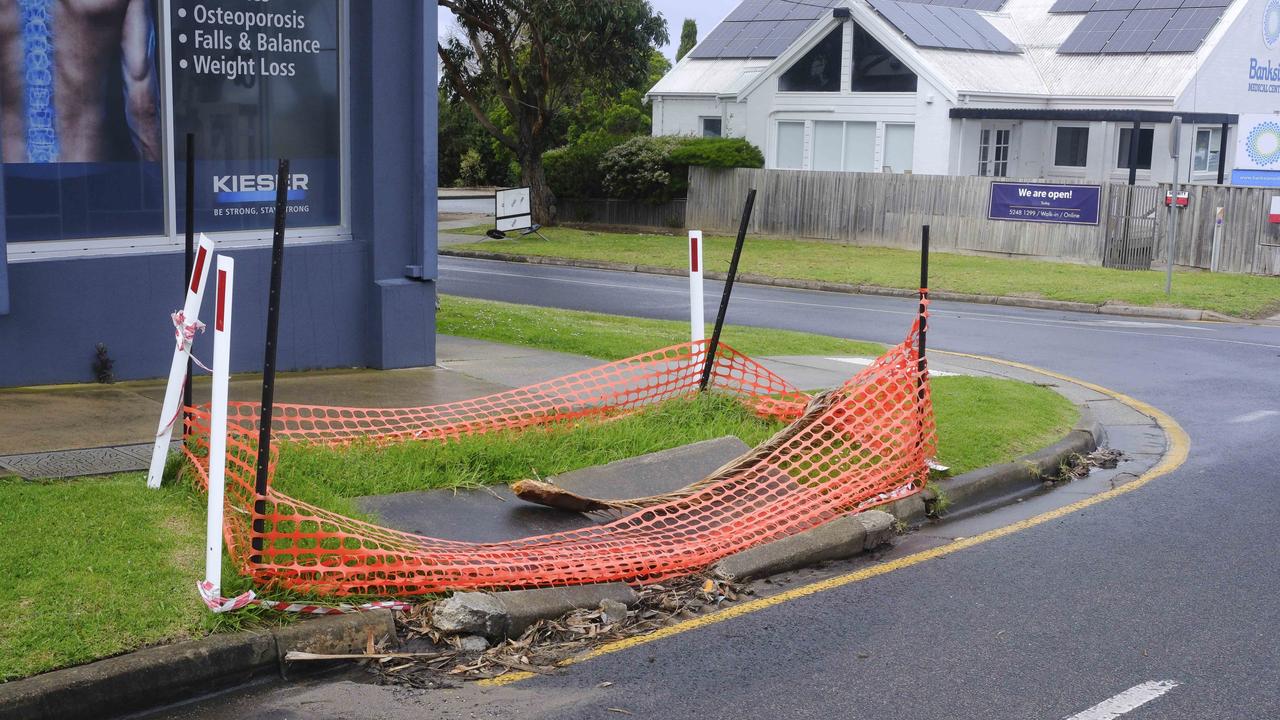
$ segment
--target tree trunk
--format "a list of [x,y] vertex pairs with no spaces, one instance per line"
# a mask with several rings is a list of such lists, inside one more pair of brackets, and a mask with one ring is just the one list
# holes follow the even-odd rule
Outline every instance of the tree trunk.
[[556,221],[556,214],[555,197],[547,181],[541,154],[534,150],[522,153],[520,159],[522,183],[530,188],[530,198],[533,221],[541,225],[554,225]]

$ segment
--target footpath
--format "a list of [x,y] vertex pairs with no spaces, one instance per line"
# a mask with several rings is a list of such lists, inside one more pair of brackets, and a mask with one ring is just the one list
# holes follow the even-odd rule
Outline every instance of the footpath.
[[[1171,441],[1156,418],[1104,391],[1022,366],[938,352],[930,358],[933,372],[1010,378],[1050,386],[1078,406],[1082,421],[1059,443],[1015,461],[943,481],[942,490],[952,505],[946,522],[926,522],[926,500],[917,495],[887,507],[901,526],[919,530],[898,540],[894,552],[918,551],[971,537],[1028,516],[1102,494],[1137,480],[1163,460]],[[300,669],[288,659],[300,653],[362,653],[376,639],[392,637],[396,630],[388,612],[314,620],[272,630],[221,635],[146,650],[0,685],[0,717],[97,717],[134,712],[255,681],[294,676]],[[144,470],[164,386],[160,381],[97,386],[0,389],[0,473],[33,480]],[[441,336],[436,367],[388,371],[351,370],[282,374],[275,393],[278,402],[373,407],[408,407],[464,400],[594,367],[598,359],[455,337]],[[850,558],[881,547],[892,531],[887,518],[873,530],[862,516],[854,516],[727,558],[714,568],[725,581],[744,582]],[[567,608],[636,602],[628,587],[588,586],[575,591],[545,590],[471,594],[458,600],[464,615],[476,615],[470,602],[487,609],[482,628],[502,627],[496,635],[471,627],[461,632],[488,635],[495,642],[540,618],[558,617]],[[450,538],[446,527],[479,529],[481,520],[505,512],[502,531],[538,532],[537,516],[520,516],[494,492],[476,491],[479,502],[440,503],[434,498],[389,497],[365,506],[408,530],[431,526],[435,534]],[[842,383],[870,360],[865,358],[790,356],[757,359],[797,387],[816,390]],[[1085,455],[1104,445],[1124,452],[1120,465],[1054,486],[1059,470],[1075,455]],[[690,454],[732,453],[738,452],[711,441],[703,449],[676,449],[674,456],[642,459],[650,471],[688,462]],[[605,467],[580,471],[583,492],[597,492],[618,478]],[[254,400],[261,386],[258,377],[244,376],[232,380],[232,400]],[[196,401],[207,399],[208,381],[196,380]],[[629,475],[645,468],[634,463],[618,469]],[[411,510],[401,523],[395,519],[396,509]]]

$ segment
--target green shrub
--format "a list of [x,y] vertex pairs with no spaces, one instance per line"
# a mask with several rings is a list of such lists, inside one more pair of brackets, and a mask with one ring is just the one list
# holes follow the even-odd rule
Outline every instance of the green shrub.
[[460,187],[479,187],[486,184],[487,174],[483,159],[479,151],[473,148],[468,150],[461,156],[459,171],[459,176],[456,182]]
[[631,139],[607,152],[602,161],[601,166],[604,172],[603,187],[609,198],[641,201],[655,204],[666,203],[674,197],[682,196],[687,188],[687,174],[681,177],[669,161],[671,153],[687,138],[667,136],[639,136]]
[[604,170],[603,187],[610,198],[661,204],[688,193],[688,166],[701,166],[723,168],[742,167],[759,168],[764,166],[763,154],[747,140],[736,138],[700,138],[681,136],[636,137],[608,152],[602,162]]
[[710,167],[717,168],[764,168],[764,158],[762,152],[748,141],[741,138],[689,138],[671,152],[669,160],[673,165]]
[[543,156],[544,168],[549,185],[556,197],[583,199],[591,199],[604,197],[602,160],[607,152],[627,139],[601,131],[593,131],[582,135],[569,145],[546,152]]

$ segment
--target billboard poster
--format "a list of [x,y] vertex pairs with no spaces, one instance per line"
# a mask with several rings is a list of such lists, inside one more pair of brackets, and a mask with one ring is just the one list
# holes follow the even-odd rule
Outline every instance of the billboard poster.
[[1239,115],[1235,160],[1232,173],[1232,184],[1243,186],[1280,187],[1280,116],[1276,115]]
[[157,0],[97,0],[92,3],[71,3],[54,0],[14,0],[0,5],[0,133],[7,211],[5,219],[9,242],[163,234],[164,210],[160,98],[161,76],[157,61]]
[[[277,160],[283,156],[291,161],[288,195],[289,228],[331,226],[341,223],[341,119],[339,91],[339,0],[174,0],[170,5],[175,142],[182,149],[188,132],[196,135],[195,198],[197,229],[204,232],[265,229],[273,227]],[[180,217],[185,211],[185,192],[179,188],[177,201]],[[185,178],[185,156],[176,161],[178,178]]]
[[988,218],[994,220],[1071,224],[1098,225],[1100,210],[1101,187],[1096,185],[1057,185],[1033,183],[992,182]]

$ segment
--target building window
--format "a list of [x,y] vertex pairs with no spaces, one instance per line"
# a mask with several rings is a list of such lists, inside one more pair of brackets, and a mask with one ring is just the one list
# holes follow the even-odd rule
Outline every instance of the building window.
[[812,169],[817,170],[853,172],[870,172],[874,170],[876,135],[876,122],[843,122],[819,121],[814,123],[814,144]]
[[905,173],[911,171],[914,152],[914,125],[908,124],[885,124],[884,150],[882,168],[883,172]]
[[702,136],[716,138],[722,137],[722,118],[701,118],[701,124]]
[[[1136,170],[1150,170],[1152,162],[1154,134],[1154,130],[1149,128],[1142,128],[1138,137]],[[1123,169],[1130,169],[1130,157],[1133,128],[1120,128],[1119,141],[1117,151],[1117,167]]]
[[1057,127],[1056,132],[1055,156],[1054,165],[1060,167],[1085,168],[1088,163],[1088,151],[1089,131],[1088,127]]
[[1220,156],[1221,142],[1221,128],[1197,128],[1193,162],[1193,171],[1210,173],[1218,171],[1221,160]]
[[982,128],[980,132],[979,161],[979,175],[986,177],[1008,177],[1008,172],[1011,134],[1011,129],[1005,128]]
[[915,92],[917,88],[917,76],[860,26],[855,24],[854,29],[852,57],[853,63],[852,91],[857,92]]
[[783,92],[839,92],[842,67],[842,28],[838,27],[780,76],[779,90]]
[[779,169],[804,169],[804,142],[805,122],[778,122],[777,127],[777,137],[776,164]]

